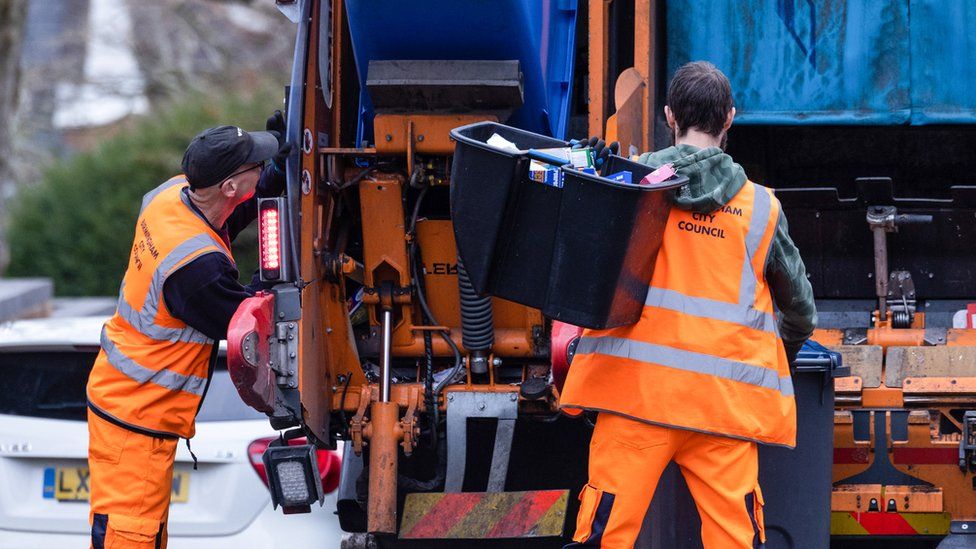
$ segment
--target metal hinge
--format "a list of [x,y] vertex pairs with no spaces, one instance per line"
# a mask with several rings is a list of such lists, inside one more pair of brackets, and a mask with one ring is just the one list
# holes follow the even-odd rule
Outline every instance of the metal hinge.
[[275,371],[277,385],[292,388],[297,387],[298,345],[298,323],[294,321],[282,321],[275,324],[275,335],[269,343],[271,359],[269,365]]
[[964,471],[968,470],[972,471],[976,471],[976,460],[974,460],[974,451],[976,451],[976,411],[966,411],[962,423],[962,430],[959,448],[959,467]]

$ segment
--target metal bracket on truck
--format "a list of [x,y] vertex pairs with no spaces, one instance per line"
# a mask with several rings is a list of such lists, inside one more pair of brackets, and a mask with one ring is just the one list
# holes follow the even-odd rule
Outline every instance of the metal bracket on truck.
[[518,400],[519,396],[517,392],[469,392],[453,391],[448,393],[447,417],[448,455],[445,492],[461,492],[464,478],[467,450],[467,419],[472,418],[498,418],[487,489],[490,493],[504,491],[516,419],[518,415]]
[[268,415],[274,429],[282,429],[299,425],[301,416],[297,383],[297,356],[299,307],[298,302],[298,289],[289,284],[283,284],[270,291],[263,291],[244,301],[233,317],[228,330],[227,347],[228,371],[238,391],[245,403]]
[[962,423],[961,436],[959,444],[959,465],[961,470],[966,471],[972,471],[976,470],[976,463],[974,463],[974,451],[976,451],[976,411],[966,411]]

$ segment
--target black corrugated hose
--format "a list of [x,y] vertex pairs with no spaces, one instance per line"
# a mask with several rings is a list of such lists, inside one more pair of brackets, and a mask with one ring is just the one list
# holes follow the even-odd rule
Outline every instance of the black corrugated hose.
[[487,373],[487,352],[494,344],[494,329],[491,298],[487,296],[479,296],[473,287],[460,257],[457,258],[462,332],[462,343],[466,351],[472,354],[471,372],[480,374]]

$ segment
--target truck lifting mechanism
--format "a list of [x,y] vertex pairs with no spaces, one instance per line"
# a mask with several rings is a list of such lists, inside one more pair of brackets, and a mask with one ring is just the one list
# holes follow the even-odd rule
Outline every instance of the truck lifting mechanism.
[[[738,111],[727,150],[754,181],[775,189],[814,289],[820,320],[813,339],[841,355],[850,377],[823,377],[821,388],[834,454],[813,465],[824,469],[822,518],[833,536],[946,536],[944,544],[969,542],[976,529],[976,316],[976,187],[965,185],[973,163],[976,103],[952,84],[971,69],[937,47],[947,35],[974,52],[973,13],[916,2],[883,2],[864,9],[791,10],[747,0],[739,13],[662,0],[498,1],[278,0],[277,5],[297,26],[295,50],[286,102],[288,139],[299,146],[288,160],[286,194],[259,202],[260,270],[270,288],[243,303],[228,334],[228,367],[241,397],[283,433],[263,456],[275,501],[287,513],[306,511],[323,496],[314,449],[345,444],[337,510],[343,529],[387,544],[409,539],[511,539],[564,536],[572,531],[585,471],[591,418],[560,415],[557,401],[583,322],[563,318],[567,305],[604,290],[539,275],[581,244],[559,247],[556,226],[604,207],[587,195],[575,202],[551,198],[605,186],[607,173],[532,169],[553,160],[537,150],[568,145],[567,136],[597,135],[620,143],[620,154],[608,161],[644,176],[628,157],[668,145],[662,91],[673,69],[690,60],[711,60],[730,77]],[[651,520],[644,527],[654,540],[668,539],[660,524],[694,524],[698,514],[662,483],[672,518]],[[482,170],[508,170],[494,185],[459,185]],[[485,144],[496,133],[520,152],[498,153]],[[613,245],[591,247],[594,256],[628,251],[615,237]],[[776,503],[767,498],[767,533],[774,530]],[[727,43],[752,43],[766,36],[762,48],[727,48]],[[564,244],[583,232],[560,231]],[[475,148],[488,160],[468,162]]]
[[[512,452],[517,417],[535,417],[539,426],[557,420],[556,391],[549,381],[549,323],[535,309],[476,294],[456,250],[449,208],[453,128],[480,121],[523,120],[523,127],[548,134],[564,132],[569,90],[542,87],[543,73],[563,79],[570,78],[576,10],[534,6],[513,21],[515,1],[479,6],[446,6],[424,24],[444,28],[444,41],[413,40],[412,51],[404,47],[409,20],[419,22],[419,14],[386,1],[386,11],[358,2],[295,2],[286,6],[298,23],[295,69],[287,101],[289,138],[302,145],[300,153],[289,159],[287,196],[260,201],[261,277],[275,287],[251,299],[238,311],[229,338],[232,376],[246,403],[267,414],[286,440],[307,435],[311,444],[328,447],[348,440],[343,476],[350,498],[340,504],[340,518],[348,529],[412,537],[437,537],[437,532],[424,533],[430,498],[460,497],[463,489],[484,500],[507,497],[506,513],[518,504],[538,511],[516,514],[495,532],[473,530],[454,534],[463,537],[559,536],[563,531],[569,498],[564,483],[512,491],[518,476],[535,477],[530,469],[509,475]],[[284,484],[314,485],[315,463],[306,458],[299,467],[284,464],[311,454],[283,442],[267,451],[268,470]],[[561,71],[527,45],[514,44],[500,55],[493,32],[503,22],[515,32],[547,45],[550,56],[563,56]],[[312,488],[299,492],[305,499],[276,498],[287,512],[300,512],[322,497]],[[458,42],[452,58],[442,59],[448,40]],[[459,19],[481,21],[466,28],[453,28]],[[542,16],[550,21],[545,29],[536,26]]]

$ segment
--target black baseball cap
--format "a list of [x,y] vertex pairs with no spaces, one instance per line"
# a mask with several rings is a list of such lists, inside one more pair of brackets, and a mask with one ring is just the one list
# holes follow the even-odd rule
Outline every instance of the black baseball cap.
[[234,173],[240,166],[248,163],[263,162],[273,157],[279,148],[278,138],[275,133],[264,131],[248,132],[238,127],[228,125],[208,129],[195,136],[187,148],[182,161],[182,169],[192,189],[206,188],[218,184]]

